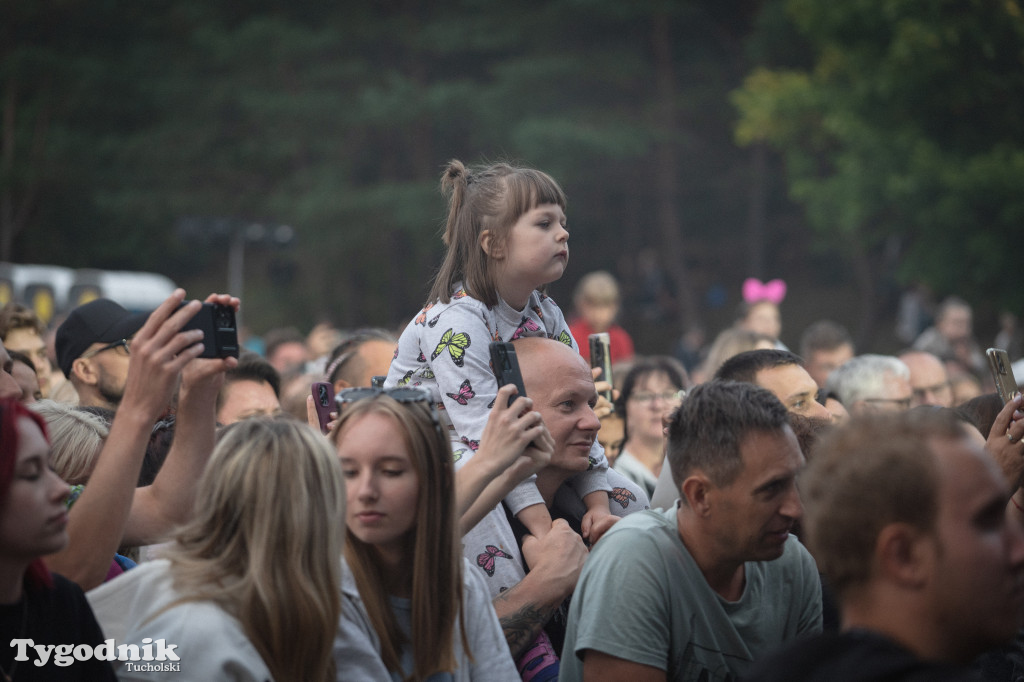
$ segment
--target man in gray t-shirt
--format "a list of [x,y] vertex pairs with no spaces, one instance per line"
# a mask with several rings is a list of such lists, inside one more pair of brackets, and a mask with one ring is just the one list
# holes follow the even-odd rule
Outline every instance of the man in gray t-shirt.
[[820,582],[813,559],[789,532],[803,511],[794,480],[804,461],[781,402],[766,389],[743,383],[713,381],[696,388],[684,401],[669,427],[668,458],[681,497],[678,505],[664,512],[641,512],[617,523],[595,547],[584,566],[570,609],[560,680],[698,680],[733,682],[744,672],[754,658],[801,633],[819,631],[821,626]]

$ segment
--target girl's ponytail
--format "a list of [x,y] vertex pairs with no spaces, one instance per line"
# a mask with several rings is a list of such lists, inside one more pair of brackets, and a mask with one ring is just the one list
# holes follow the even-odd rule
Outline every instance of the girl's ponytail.
[[449,207],[448,218],[442,239],[446,246],[451,246],[455,239],[456,226],[465,198],[466,190],[468,183],[468,172],[463,163],[456,159],[452,159],[448,164],[441,178],[441,191],[448,199]]

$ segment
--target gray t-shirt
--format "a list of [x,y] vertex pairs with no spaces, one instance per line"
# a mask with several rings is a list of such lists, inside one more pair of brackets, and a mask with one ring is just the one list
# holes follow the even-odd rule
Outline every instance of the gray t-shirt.
[[734,682],[755,658],[800,633],[821,631],[821,583],[812,557],[794,536],[789,539],[779,560],[745,563],[746,584],[739,600],[731,603],[712,590],[678,534],[676,507],[667,510],[636,513],[616,524],[595,547],[584,567],[572,599],[560,677],[561,682],[582,680],[581,652],[590,649],[667,671],[667,680]]

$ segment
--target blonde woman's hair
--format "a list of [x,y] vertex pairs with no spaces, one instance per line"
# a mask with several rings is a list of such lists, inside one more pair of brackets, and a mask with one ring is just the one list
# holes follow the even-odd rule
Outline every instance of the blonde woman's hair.
[[55,472],[68,483],[74,485],[86,483],[94,467],[104,443],[109,434],[109,426],[102,417],[67,404],[59,403],[52,400],[41,400],[27,406],[45,419],[52,446],[50,461]]
[[457,160],[451,160],[441,177],[441,191],[449,200],[449,211],[443,237],[447,252],[433,283],[427,303],[449,303],[455,283],[462,281],[468,295],[492,308],[498,304],[497,288],[491,261],[480,245],[480,236],[484,230],[489,231],[492,250],[504,248],[511,228],[522,215],[542,204],[557,204],[565,211],[567,198],[556,181],[543,171],[501,163],[479,168],[468,168]]
[[[411,568],[411,646],[414,668],[410,679],[423,680],[437,672],[455,671],[454,637],[455,623],[459,619],[463,649],[470,654],[462,615],[463,584],[461,546],[456,532],[454,470],[449,441],[439,428],[426,403],[400,403],[382,393],[376,396],[346,404],[331,435],[332,442],[339,444],[346,426],[368,413],[386,415],[397,423],[419,481],[416,521],[407,549],[406,561]],[[375,548],[347,532],[345,554],[370,620],[380,639],[382,659],[389,671],[401,672],[401,653],[405,642],[390,604],[386,583],[387,572]]]
[[176,545],[168,552],[175,587],[184,597],[170,606],[190,601],[210,600],[237,618],[275,680],[333,680],[332,647],[340,616],[340,581],[345,517],[345,489],[337,457],[324,437],[303,423],[282,417],[247,419],[225,428],[198,486],[196,517],[179,532]]

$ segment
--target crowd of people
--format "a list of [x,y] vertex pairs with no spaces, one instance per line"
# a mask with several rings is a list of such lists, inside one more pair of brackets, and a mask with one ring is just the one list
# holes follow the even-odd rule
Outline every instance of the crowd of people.
[[[0,672],[5,680],[567,680],[828,680],[1018,680],[1024,675],[1024,412],[1019,393],[1005,402],[991,388],[966,301],[950,297],[927,328],[899,355],[858,354],[849,331],[830,319],[807,326],[794,353],[779,340],[786,283],[747,280],[736,321],[705,348],[638,357],[629,333],[616,322],[621,295],[613,275],[597,271],[580,279],[569,318],[543,290],[564,274],[570,253],[565,194],[548,173],[502,163],[474,169],[452,160],[440,182],[450,207],[443,237],[447,252],[426,302],[402,330],[277,329],[237,357],[199,357],[209,339],[185,325],[201,306],[178,290],[153,311],[135,315],[108,298],[84,303],[49,330],[25,304],[9,303],[0,315]],[[513,342],[526,395],[496,380],[488,345],[493,341]],[[590,365],[588,336],[609,335],[613,377]],[[333,398],[325,420],[313,404],[316,385]],[[205,301],[239,310],[239,299],[212,293]]]

